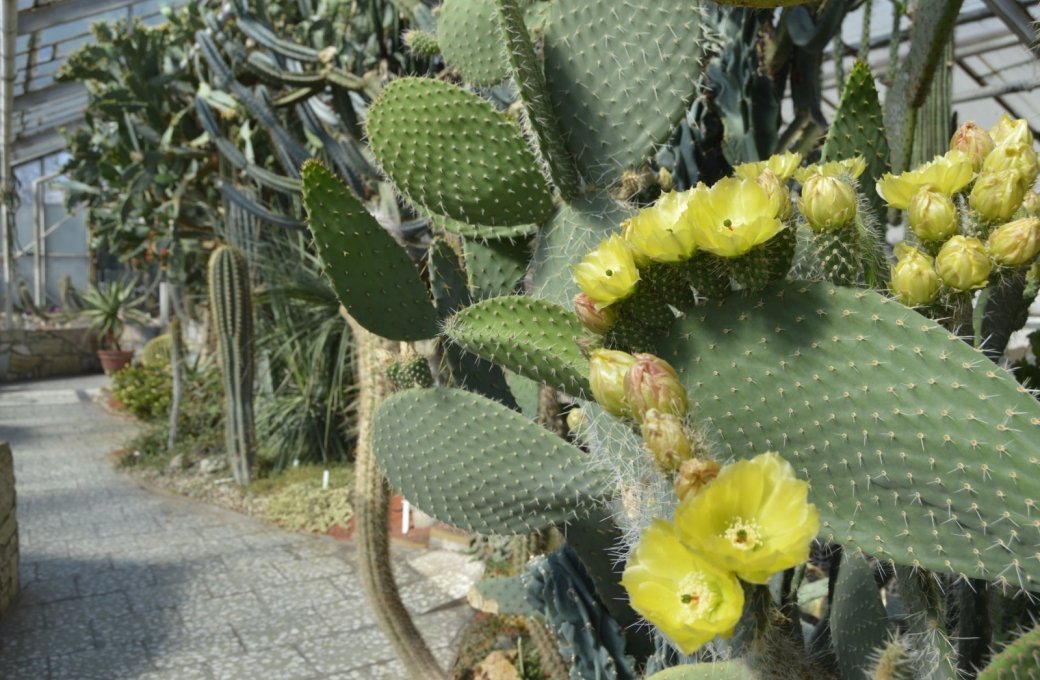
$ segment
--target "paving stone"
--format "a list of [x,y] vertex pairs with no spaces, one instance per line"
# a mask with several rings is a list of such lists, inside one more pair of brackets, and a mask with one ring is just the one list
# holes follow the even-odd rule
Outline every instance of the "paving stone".
[[308,680],[317,676],[317,672],[294,647],[273,647],[233,658],[215,659],[209,663],[209,670],[215,680],[255,680],[259,678],[268,678],[272,680]]

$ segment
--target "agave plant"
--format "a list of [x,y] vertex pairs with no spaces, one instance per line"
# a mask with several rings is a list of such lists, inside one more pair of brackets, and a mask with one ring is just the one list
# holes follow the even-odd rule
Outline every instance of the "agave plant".
[[82,314],[91,321],[90,328],[97,333],[102,347],[122,352],[120,341],[127,323],[144,323],[148,318],[141,308],[146,300],[146,295],[136,296],[138,278],[134,277],[115,282],[102,283],[92,286],[84,296],[86,307]]

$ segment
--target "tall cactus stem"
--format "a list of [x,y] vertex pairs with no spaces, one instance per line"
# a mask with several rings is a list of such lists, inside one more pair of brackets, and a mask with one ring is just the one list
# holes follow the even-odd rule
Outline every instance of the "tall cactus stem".
[[218,338],[226,408],[225,435],[227,453],[236,483],[243,486],[249,483],[256,453],[256,441],[253,410],[254,366],[253,353],[253,321],[252,298],[247,260],[242,252],[229,246],[221,246],[214,251],[209,260],[208,280],[210,306]]
[[379,403],[393,391],[379,356],[384,352],[395,354],[400,344],[369,333],[341,309],[341,313],[347,318],[356,342],[359,399],[358,408],[358,432],[356,441],[354,503],[359,551],[359,563],[363,586],[379,625],[412,678],[428,678],[432,680],[446,680],[446,676],[419,632],[410,614],[405,607],[394,579],[390,554],[388,527],[390,491],[372,449],[372,415]]

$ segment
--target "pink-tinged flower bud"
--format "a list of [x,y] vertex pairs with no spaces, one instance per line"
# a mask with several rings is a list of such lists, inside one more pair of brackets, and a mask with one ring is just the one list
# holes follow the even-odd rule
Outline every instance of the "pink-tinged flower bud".
[[967,291],[985,286],[992,267],[992,263],[982,242],[978,238],[955,235],[943,245],[936,257],[935,264],[936,271],[944,284],[956,290]]
[[902,243],[897,246],[898,263],[891,270],[890,289],[902,303],[912,307],[928,304],[934,301],[938,294],[940,286],[940,279],[933,266],[933,258],[918,250]]
[[624,417],[631,415],[631,410],[625,401],[625,376],[636,361],[636,357],[625,352],[605,349],[596,349],[591,352],[589,380],[594,399],[605,409],[615,416]]
[[957,209],[952,199],[948,196],[930,189],[924,188],[915,193],[910,203],[909,210],[909,223],[912,230],[923,242],[935,242],[944,241],[957,232],[959,222]]
[[717,477],[721,468],[717,461],[701,458],[691,458],[682,462],[673,482],[675,492],[680,501],[684,499],[689,495],[697,492]]
[[692,449],[689,440],[684,431],[680,417],[650,409],[645,414],[640,426],[644,445],[652,453],[659,468],[666,472],[670,472],[678,468],[683,461],[689,459],[692,455]]
[[986,222],[994,223],[1003,222],[1011,218],[1020,206],[1028,188],[1021,173],[1015,170],[1004,170],[992,173],[984,173],[978,177],[969,196],[969,206]]
[[1035,259],[1040,252],[1040,219],[1034,218],[1023,218],[1005,224],[995,229],[990,233],[987,243],[987,247],[989,254],[997,264],[1011,267],[1024,265]]
[[775,201],[778,206],[777,217],[782,220],[788,220],[791,216],[793,212],[793,206],[789,191],[787,187],[770,169],[766,168],[755,178],[756,182],[769,195],[770,199]]
[[616,305],[612,305],[598,308],[595,302],[586,293],[579,293],[574,297],[573,302],[576,315],[583,326],[590,331],[599,335],[605,334],[618,321],[619,311]]
[[835,230],[845,226],[853,220],[857,212],[857,201],[856,192],[848,182],[838,177],[817,174],[808,177],[802,187],[800,208],[803,216],[814,231],[819,232]]
[[1027,144],[1020,143],[1010,144],[1004,144],[995,148],[986,158],[981,169],[982,173],[989,173],[1007,170],[1016,170],[1020,173],[1027,188],[1032,187],[1040,173],[1040,164],[1031,142]]
[[951,139],[950,150],[959,150],[967,154],[972,160],[974,170],[978,171],[986,157],[994,150],[995,143],[988,133],[972,121],[968,121],[960,126]]
[[653,355],[641,353],[635,355],[635,360],[625,378],[624,390],[626,403],[636,418],[641,422],[648,411],[654,409],[660,412],[680,416],[685,415],[688,407],[687,392],[674,368],[665,361]]

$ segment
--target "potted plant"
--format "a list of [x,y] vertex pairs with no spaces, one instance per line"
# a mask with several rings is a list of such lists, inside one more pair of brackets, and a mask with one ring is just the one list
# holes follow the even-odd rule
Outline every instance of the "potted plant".
[[128,322],[144,323],[148,318],[140,309],[145,300],[145,296],[135,296],[135,289],[138,279],[134,278],[92,286],[84,295],[86,307],[83,313],[91,322],[90,328],[97,333],[99,344],[97,354],[105,374],[111,374],[121,369],[130,363],[133,357],[133,350],[123,350],[120,341]]

